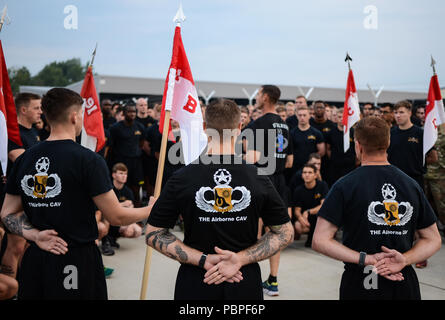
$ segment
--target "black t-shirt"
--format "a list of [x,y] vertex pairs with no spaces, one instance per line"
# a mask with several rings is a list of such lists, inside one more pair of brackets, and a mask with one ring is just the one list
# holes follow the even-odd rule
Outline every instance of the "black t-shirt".
[[134,121],[131,126],[127,126],[123,120],[110,127],[109,131],[110,135],[110,144],[112,148],[113,157],[119,158],[124,157],[132,157],[132,158],[141,156],[141,152],[140,143],[144,138],[144,132],[145,128],[138,122]]
[[[247,140],[248,150],[260,151],[261,155],[259,160],[256,165],[263,168],[269,166],[268,159],[272,157],[276,160],[276,167],[273,174],[281,173],[284,171],[287,155],[292,154],[292,145],[289,136],[289,126],[283,121],[279,115],[271,113],[266,113],[266,114],[257,119],[252,125],[249,125],[249,129],[253,130],[254,139],[253,143],[249,140],[249,136],[247,136]],[[274,146],[274,150],[269,150],[269,144],[271,144],[268,137],[269,130],[275,130],[276,137],[276,141],[272,142]],[[257,129],[263,129],[262,132]]]
[[327,183],[323,181],[316,180],[316,184],[314,188],[309,189],[303,184],[299,186],[294,190],[292,198],[292,202],[294,207],[300,207],[302,213],[306,210],[311,209],[321,204],[321,200],[325,198],[329,190]]
[[388,149],[388,161],[392,164],[400,169],[408,175],[416,179],[424,174],[425,172],[423,164],[423,129],[414,125],[410,129],[402,130],[398,127],[393,127],[391,130],[391,141],[390,146]]
[[310,125],[320,131],[326,139],[326,135],[336,126],[332,121],[328,120],[325,121],[321,123],[317,122],[314,118],[310,118]]
[[245,163],[233,165],[235,156],[226,156],[224,161],[222,156],[217,156],[219,163],[228,160],[231,164],[191,164],[179,170],[170,178],[154,206],[148,219],[148,223],[153,226],[163,228],[173,228],[180,213],[184,221],[184,244],[207,253],[214,253],[215,246],[236,252],[241,251],[257,242],[258,218],[262,218],[266,226],[279,225],[289,222],[289,218],[286,207],[268,177],[257,174],[257,167]]
[[350,146],[346,153],[344,151],[344,132],[338,129],[338,127],[335,127],[325,135],[326,143],[330,145],[331,155],[329,164],[337,168],[341,168],[353,170],[355,166],[355,158],[356,158],[353,136],[354,129],[352,127],[350,130],[350,136],[349,140],[350,142]]
[[123,202],[127,200],[130,200],[134,202],[134,197],[133,193],[130,188],[125,185],[124,185],[122,189],[117,189],[113,184],[113,191],[115,192],[117,199],[118,197],[119,202]]
[[308,161],[310,153],[315,153],[318,151],[317,144],[324,142],[323,134],[318,130],[312,127],[305,131],[302,131],[297,127],[290,131],[291,138],[293,147],[293,156],[294,154],[293,165],[294,171],[299,169]]
[[38,132],[33,126],[29,129],[19,124],[19,128],[20,136],[23,146],[19,146],[12,141],[8,139],[8,151],[14,150],[15,149],[22,148],[26,150],[40,142],[40,137]]
[[335,183],[328,194],[317,216],[327,220],[343,230],[343,242],[345,246],[357,251],[363,251],[369,254],[380,252],[382,245],[403,253],[412,248],[415,231],[431,226],[436,221],[436,217],[421,188],[415,181],[394,166],[389,165],[385,166],[363,166],[356,169]]
[[114,124],[118,121],[116,121],[116,118],[112,117],[108,117],[110,118],[105,118],[103,119],[103,123],[104,129],[108,129]]
[[298,119],[296,115],[295,115],[288,117],[286,120],[286,124],[288,125],[289,129],[290,130],[291,130],[298,126]]
[[140,123],[146,128],[151,126],[157,122],[156,120],[149,116],[148,116],[144,118],[142,118],[136,117],[136,121],[138,121]]
[[16,160],[6,186],[6,192],[13,195],[20,195],[24,210],[32,225],[40,230],[53,229],[70,245],[80,245],[93,242],[98,236],[97,224],[95,217],[95,207],[92,197],[111,191],[112,187],[107,166],[103,158],[93,152],[71,140],[59,140],[57,141],[44,141],[29,149]]

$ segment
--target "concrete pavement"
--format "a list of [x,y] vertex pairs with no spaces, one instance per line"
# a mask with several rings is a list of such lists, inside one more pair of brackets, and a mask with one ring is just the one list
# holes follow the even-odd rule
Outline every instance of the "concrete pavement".
[[[340,281],[343,270],[343,263],[326,257],[304,246],[305,236],[300,240],[294,242],[282,252],[278,278],[280,295],[276,297],[269,297],[265,295],[265,299],[278,300],[337,300]],[[137,239],[119,239],[120,249],[116,249],[115,256],[103,257],[104,265],[114,269],[114,273],[107,280],[109,300],[135,300],[139,299],[146,248],[143,236]],[[152,300],[172,300],[177,271],[179,267],[179,263],[153,250],[148,286],[147,299]],[[420,283],[422,298],[426,300],[445,300],[445,245],[428,262],[428,268],[416,270]],[[263,278],[267,278],[269,271],[269,261],[260,262]],[[182,239],[183,234],[175,229],[174,232],[177,237]]]

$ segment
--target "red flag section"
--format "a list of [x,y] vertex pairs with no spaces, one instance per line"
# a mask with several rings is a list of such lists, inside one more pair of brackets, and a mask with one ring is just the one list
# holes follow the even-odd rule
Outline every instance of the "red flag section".
[[424,161],[426,153],[434,146],[437,139],[438,133],[438,126],[445,123],[445,114],[443,101],[437,75],[436,74],[431,77],[430,83],[426,107],[425,113],[424,136],[424,142],[423,149]]
[[22,142],[20,136],[17,119],[17,115],[13,97],[3,51],[1,40],[0,41],[1,68],[0,77],[0,158],[3,174],[6,174],[8,155],[8,139],[20,146],[22,146]]
[[350,145],[349,141],[350,134],[350,130],[354,124],[360,120],[360,111],[358,98],[352,70],[350,68],[347,81],[346,92],[343,115],[344,135],[344,153],[348,150]]
[[[181,29],[178,25],[175,30],[172,58],[164,89],[161,116],[159,123],[160,132],[162,133],[163,129],[165,114],[167,110],[171,110],[171,118],[179,122],[181,133],[182,150],[185,163],[188,164],[197,158],[206,146],[207,142],[207,138],[202,127],[203,120],[199,100],[194,83],[189,63],[186,55],[181,36]],[[169,139],[172,140],[171,129],[171,124],[169,130]]]
[[87,71],[80,94],[84,101],[83,128],[81,144],[93,151],[98,152],[105,146],[105,137],[101,112],[93,75],[91,65]]

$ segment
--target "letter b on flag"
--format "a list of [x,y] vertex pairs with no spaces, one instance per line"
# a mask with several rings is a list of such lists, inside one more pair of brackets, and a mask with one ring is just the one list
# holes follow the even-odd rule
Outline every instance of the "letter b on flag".
[[197,101],[190,95],[188,95],[188,99],[185,106],[183,108],[184,110],[189,112],[191,113],[195,113],[197,105],[198,105]]

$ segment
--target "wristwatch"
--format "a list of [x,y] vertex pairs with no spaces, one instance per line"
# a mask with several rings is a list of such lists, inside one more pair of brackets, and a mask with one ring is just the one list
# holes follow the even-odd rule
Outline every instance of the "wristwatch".
[[362,267],[365,266],[366,253],[364,252],[360,252],[359,262],[358,265]]
[[198,265],[200,268],[204,268],[205,260],[206,262],[207,255],[203,253],[199,261],[199,264]]

